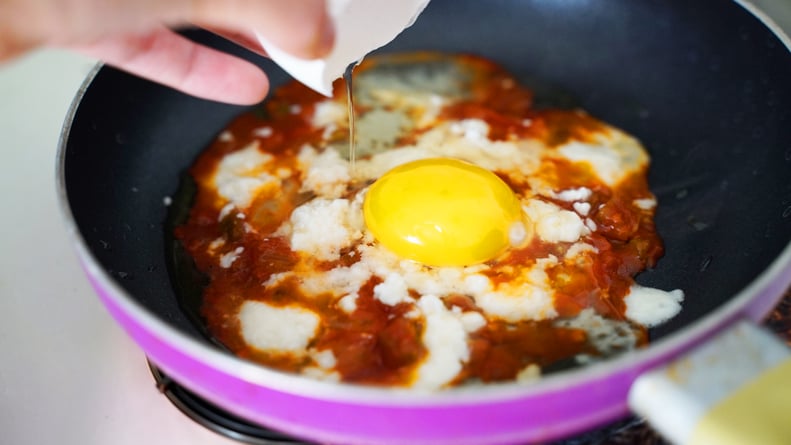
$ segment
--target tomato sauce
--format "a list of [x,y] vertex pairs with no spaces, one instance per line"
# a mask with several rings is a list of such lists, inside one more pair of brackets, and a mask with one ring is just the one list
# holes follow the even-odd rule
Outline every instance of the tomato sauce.
[[[332,351],[336,360],[335,370],[342,381],[381,385],[408,385],[415,368],[428,355],[421,338],[425,329],[423,319],[406,316],[412,308],[410,304],[386,305],[373,298],[373,289],[381,280],[371,278],[359,291],[354,312],[340,310],[329,289],[325,297],[303,297],[294,278],[268,288],[261,285],[276,274],[294,269],[299,257],[275,231],[297,206],[312,198],[300,192],[301,178],[297,172],[284,179],[284,189],[277,195],[256,198],[242,219],[233,214],[218,218],[224,203],[209,183],[222,157],[257,140],[260,150],[274,155],[279,166],[292,168],[303,144],[320,144],[324,129],[312,127],[311,118],[316,104],[324,98],[300,85],[292,82],[276,90],[262,108],[242,115],[197,159],[190,171],[198,186],[188,221],[174,232],[209,282],[204,291],[203,316],[210,333],[237,355],[283,371],[298,372],[312,363],[308,355],[273,353],[253,349],[242,339],[237,313],[242,302],[255,299],[278,307],[298,303],[322,316],[319,331],[308,347]],[[587,166],[555,158],[540,165],[539,174],[551,181],[558,190],[585,186],[591,190],[589,218],[598,228],[587,240],[598,252],[586,252],[574,262],[560,261],[546,272],[555,291],[554,306],[560,318],[573,317],[589,307],[608,319],[625,320],[625,297],[636,273],[654,265],[664,251],[653,222],[653,210],[641,210],[631,203],[636,199],[651,198],[644,170],[633,173],[613,187],[605,186]],[[458,59],[478,73],[469,97],[444,107],[440,116],[451,119],[481,119],[489,125],[491,140],[539,139],[552,148],[571,140],[588,141],[606,126],[581,111],[533,110],[531,93],[494,64],[472,57]],[[579,354],[596,354],[582,330],[560,327],[553,320],[510,322],[489,318],[485,326],[469,335],[470,358],[452,384],[475,381],[490,382],[514,379],[529,364],[544,368]],[[571,243],[547,243],[535,237],[530,243],[490,262],[485,273],[493,283],[506,283],[539,259],[553,255],[561,259]],[[443,300],[447,308],[481,312],[473,299],[465,295],[448,295]],[[338,261],[316,265],[326,270],[360,261],[353,251],[345,251]],[[217,267],[218,254],[243,247],[230,268]],[[501,176],[519,196],[532,193],[527,183]],[[648,338],[644,329],[633,325],[640,345]],[[546,198],[557,205],[570,211],[572,203]],[[210,248],[219,237],[223,239],[222,248]],[[255,134],[266,127],[266,138]],[[340,130],[333,137],[345,137]]]

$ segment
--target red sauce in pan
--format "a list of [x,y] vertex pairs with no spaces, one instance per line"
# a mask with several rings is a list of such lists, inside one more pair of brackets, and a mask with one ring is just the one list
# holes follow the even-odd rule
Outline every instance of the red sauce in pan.
[[[343,381],[383,385],[407,384],[416,366],[425,358],[427,351],[421,340],[425,327],[422,320],[403,316],[412,308],[406,304],[387,306],[373,297],[373,289],[380,281],[374,277],[361,288],[354,313],[343,312],[333,296],[305,298],[292,280],[270,289],[261,285],[274,274],[293,269],[299,256],[290,249],[288,240],[273,233],[296,207],[312,197],[300,192],[300,178],[295,174],[284,181],[287,185],[279,196],[254,200],[244,220],[231,215],[217,220],[224,201],[208,185],[221,157],[257,140],[261,150],[273,154],[279,166],[294,167],[299,149],[305,144],[321,144],[323,129],[310,125],[315,104],[326,99],[298,84],[292,82],[278,89],[261,109],[242,115],[228,126],[224,136],[219,138],[197,159],[190,172],[199,186],[188,221],[176,229],[176,236],[194,259],[197,268],[210,278],[204,293],[203,315],[209,332],[238,356],[282,370],[298,372],[312,363],[308,356],[269,353],[249,347],[242,338],[237,313],[243,301],[256,300],[280,307],[298,302],[321,316],[319,331],[309,347],[333,351],[336,361],[335,370]],[[552,179],[558,190],[584,186],[592,190],[590,218],[598,228],[587,240],[599,250],[573,265],[562,262],[547,271],[556,292],[554,305],[560,317],[572,317],[589,307],[608,319],[624,320],[625,297],[636,273],[653,266],[662,253],[662,244],[655,230],[652,211],[640,210],[631,203],[636,199],[651,197],[644,171],[634,172],[613,188],[601,183],[589,169],[574,163],[556,160],[541,165],[541,174]],[[606,126],[580,111],[532,110],[532,94],[494,65],[480,59],[461,57],[459,63],[468,64],[478,73],[469,98],[445,107],[441,113],[444,118],[485,120],[490,127],[490,140],[537,138],[554,147],[571,140],[586,141]],[[487,325],[469,336],[470,357],[453,383],[512,380],[529,363],[543,368],[581,353],[595,354],[583,330],[559,327],[551,320],[510,323],[489,318]],[[528,267],[551,253],[561,258],[570,243],[547,243],[536,237],[526,246],[490,263],[498,266],[484,272],[494,282],[507,282],[522,267]],[[223,253],[244,246],[231,268],[218,267],[217,253],[210,253],[209,244],[221,237],[226,237]],[[480,312],[473,299],[465,295],[449,295],[443,300],[447,308]],[[360,257],[344,253],[338,261],[322,263],[316,267],[328,268],[355,263]],[[516,192],[527,190],[528,184],[503,178]],[[633,326],[640,345],[647,341],[645,329]],[[264,127],[272,129],[268,137],[255,136],[255,130]],[[556,200],[551,202],[570,211],[572,203]],[[244,223],[255,225],[259,233],[246,232]],[[346,138],[341,128],[333,137]]]

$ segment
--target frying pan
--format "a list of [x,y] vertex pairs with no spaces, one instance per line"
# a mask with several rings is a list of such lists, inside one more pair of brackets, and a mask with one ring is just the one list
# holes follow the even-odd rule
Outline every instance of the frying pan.
[[[761,320],[791,282],[791,56],[779,37],[739,4],[728,1],[541,0],[483,1],[433,0],[415,24],[381,51],[432,50],[480,54],[501,64],[535,90],[539,106],[578,107],[639,137],[653,157],[649,180],[659,202],[656,223],[667,250],[657,267],[636,278],[645,286],[686,291],[682,314],[651,332],[651,346],[602,363],[550,375],[532,386],[507,384],[423,394],[314,381],[270,370],[235,358],[208,340],[179,304],[169,270],[168,198],[178,189],[181,176],[200,151],[244,108],[198,100],[109,68],[100,68],[87,80],[74,103],[63,132],[59,168],[61,202],[87,276],[110,313],[137,342],[153,362],[181,384],[215,404],[250,421],[300,437],[326,443],[500,443],[550,440],[579,432],[626,415],[629,386],[641,373],[661,365],[740,319]],[[253,60],[268,72],[274,86],[289,78],[273,64],[206,33],[186,32],[191,38]]]

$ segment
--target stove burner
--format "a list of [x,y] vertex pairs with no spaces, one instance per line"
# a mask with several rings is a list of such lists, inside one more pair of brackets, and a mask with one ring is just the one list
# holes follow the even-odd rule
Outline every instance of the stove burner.
[[[195,395],[171,379],[149,362],[149,367],[157,383],[157,388],[181,411],[189,417],[210,430],[224,436],[246,444],[257,445],[291,444],[305,444],[305,442],[248,422],[228,413]],[[579,437],[556,442],[551,445],[666,445],[667,443],[642,419],[632,417],[596,430],[588,432]],[[791,291],[789,291],[765,321],[765,326],[777,334],[791,346]]]
[[257,445],[298,444],[305,444],[306,442],[291,438],[278,432],[250,423],[227,412],[194,394],[183,387],[166,375],[149,361],[148,365],[156,382],[157,389],[164,395],[185,415],[199,424],[220,435],[246,444]]

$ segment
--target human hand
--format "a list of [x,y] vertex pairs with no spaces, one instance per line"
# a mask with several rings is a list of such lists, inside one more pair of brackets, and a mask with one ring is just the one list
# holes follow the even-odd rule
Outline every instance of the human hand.
[[168,28],[194,24],[208,29],[262,54],[263,50],[252,35],[252,30],[257,30],[281,48],[297,56],[309,59],[321,57],[331,50],[334,37],[332,23],[328,17],[324,0],[4,0],[0,0],[0,61],[8,60],[38,47],[51,46],[73,49],[131,73],[163,84],[197,97],[237,104],[253,104],[263,99],[270,88],[267,77],[258,67],[244,60],[193,42]]

